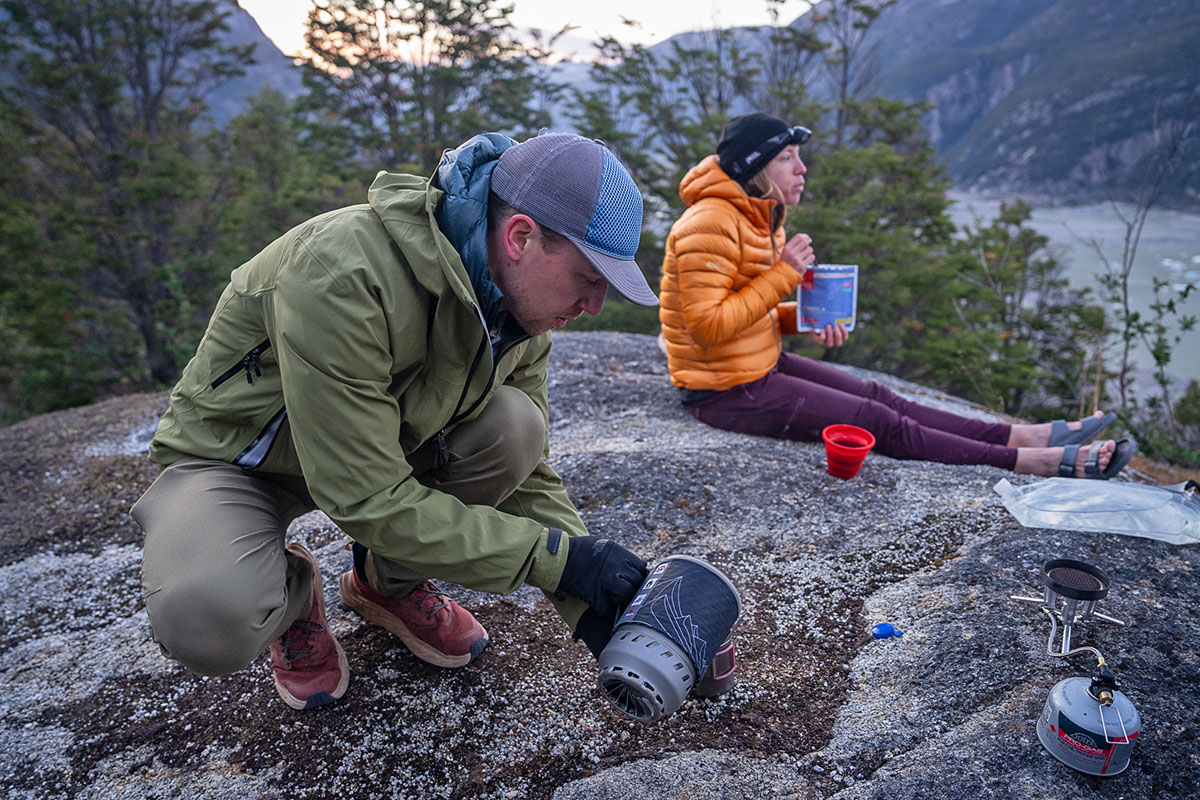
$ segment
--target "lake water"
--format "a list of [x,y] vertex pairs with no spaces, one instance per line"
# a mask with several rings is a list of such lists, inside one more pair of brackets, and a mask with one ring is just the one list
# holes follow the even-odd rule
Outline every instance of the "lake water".
[[[1200,317],[1200,216],[1165,210],[1152,210],[1143,229],[1130,280],[1131,303],[1146,316],[1153,301],[1153,284],[1156,277],[1178,287],[1188,280],[1198,287],[1181,306],[1183,313]],[[1029,225],[1050,240],[1051,252],[1065,268],[1065,276],[1075,288],[1090,287],[1103,291],[1096,275],[1104,273],[1104,264],[1092,243],[1096,243],[1112,264],[1119,265],[1124,243],[1125,227],[1110,204],[1096,204],[1087,206],[1034,208]],[[1200,329],[1187,333],[1175,349],[1167,371],[1179,382],[1200,378]],[[951,217],[957,225],[973,225],[976,216],[987,224],[998,214],[1001,200],[951,192],[953,203]],[[1142,370],[1153,368],[1153,359],[1140,347],[1134,358]],[[1109,347],[1109,363],[1120,356],[1116,345]],[[1149,388],[1139,381],[1140,388]]]

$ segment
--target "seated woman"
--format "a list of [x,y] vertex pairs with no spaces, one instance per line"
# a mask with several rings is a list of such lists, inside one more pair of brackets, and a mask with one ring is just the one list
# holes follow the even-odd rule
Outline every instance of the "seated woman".
[[[679,388],[684,408],[698,420],[721,429],[796,440],[818,441],[824,426],[849,422],[873,433],[880,453],[900,459],[918,459],[953,464],[987,464],[1027,474],[1108,479],[1125,467],[1134,451],[1132,442],[1105,440],[1082,448],[1116,418],[1098,413],[1080,421],[1013,425],[970,419],[910,402],[875,382],[860,380],[835,367],[781,350],[781,334],[796,333],[796,303],[787,301],[814,260],[811,238],[801,233],[786,238],[783,227],[787,206],[799,203],[807,171],[798,151],[811,132],[760,112],[731,119],[714,154],[691,169],[681,182],[680,196],[689,207],[672,228],[667,242],[660,296],[660,317],[672,384]],[[848,336],[844,326],[830,326],[812,335],[821,345],[840,346]]]

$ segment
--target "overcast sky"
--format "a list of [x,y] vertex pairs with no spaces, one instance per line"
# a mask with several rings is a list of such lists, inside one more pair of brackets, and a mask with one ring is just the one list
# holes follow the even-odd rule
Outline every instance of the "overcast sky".
[[[515,7],[510,19],[518,29],[539,28],[551,34],[570,24],[579,28],[571,34],[571,41],[562,40],[564,48],[577,53],[586,52],[589,44],[604,35],[612,35],[624,42],[653,44],[684,31],[770,23],[767,0],[586,0],[508,0]],[[286,53],[296,52],[302,46],[304,20],[313,0],[237,0],[251,14],[265,33]],[[781,4],[780,20],[786,24],[808,9],[807,0],[785,0]],[[636,27],[625,24],[625,19],[637,21]]]

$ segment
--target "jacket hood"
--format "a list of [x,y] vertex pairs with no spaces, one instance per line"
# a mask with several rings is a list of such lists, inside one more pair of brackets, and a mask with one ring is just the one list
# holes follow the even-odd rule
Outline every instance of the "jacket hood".
[[438,225],[461,257],[489,325],[495,320],[502,294],[490,277],[487,255],[487,210],[492,173],[501,154],[517,142],[499,133],[485,133],[474,136],[458,147],[445,152],[432,183],[446,193],[435,213]]
[[[420,176],[380,171],[368,189],[368,204],[383,224],[390,238],[403,249],[416,279],[431,292],[441,294],[448,289],[468,303],[475,301],[459,254],[444,235],[437,235],[439,229],[434,220],[434,211],[444,194],[428,180]],[[431,227],[436,234],[431,237],[427,234]]]
[[679,194],[684,203],[691,207],[703,199],[716,198],[729,202],[757,228],[769,231],[771,227],[771,210],[776,201],[770,199],[750,197],[741,185],[728,176],[720,166],[717,155],[710,155],[690,170],[681,181]]

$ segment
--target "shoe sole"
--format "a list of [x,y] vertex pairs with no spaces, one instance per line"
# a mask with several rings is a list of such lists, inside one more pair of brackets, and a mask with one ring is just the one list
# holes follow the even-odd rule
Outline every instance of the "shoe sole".
[[[303,699],[294,695],[282,685],[272,669],[273,680],[277,692],[286,704],[295,710],[305,710],[332,704],[341,698],[347,690],[350,674],[347,658],[339,642],[330,631],[336,649],[341,677],[333,692],[319,692]],[[328,617],[324,600],[322,575],[314,556],[302,545],[294,543],[286,548],[291,552],[308,560],[313,570],[313,590],[320,613],[328,629]]]
[[406,648],[421,660],[439,667],[454,668],[465,666],[481,653],[486,646],[488,639],[487,631],[482,629],[482,636],[470,647],[470,652],[460,655],[451,655],[438,650],[415,635],[400,619],[361,594],[356,588],[352,570],[342,573],[339,579],[339,587],[340,595],[344,603],[369,622],[383,628],[399,638]]

